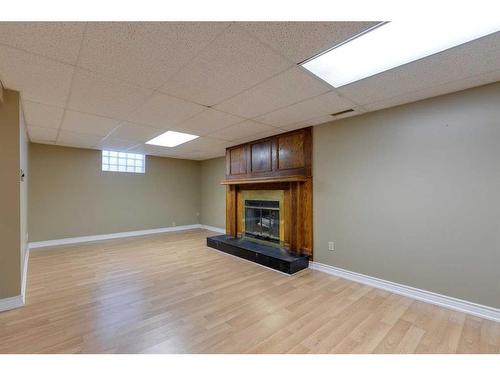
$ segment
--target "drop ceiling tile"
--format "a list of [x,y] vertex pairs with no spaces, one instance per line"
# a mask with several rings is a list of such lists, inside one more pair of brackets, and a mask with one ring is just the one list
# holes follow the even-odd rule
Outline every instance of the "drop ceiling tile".
[[234,24],[228,28],[213,42],[198,55],[187,65],[170,79],[166,83],[160,90],[191,101],[206,105],[214,105],[292,66],[293,64],[259,41],[243,29]]
[[225,148],[228,147],[228,142],[224,140],[216,139],[205,137],[201,137],[194,140],[178,146],[173,148],[172,149],[172,154],[176,157],[199,160],[197,159],[203,158],[207,155],[214,154],[214,153],[223,155],[225,152]]
[[271,132],[277,130],[271,126],[250,120],[245,121],[217,131],[209,134],[210,137],[224,140],[228,141],[232,141],[241,139],[266,132]]
[[198,160],[225,155],[225,149],[228,145],[228,142],[221,140],[204,137],[201,137],[194,140],[173,148],[156,146],[143,144],[132,147],[127,151],[129,152],[140,153],[148,155],[152,155],[164,157],[169,157],[187,159]]
[[207,160],[215,158],[224,157],[225,155],[225,149],[223,150],[209,153],[202,157],[201,160]]
[[353,107],[354,111],[342,114],[336,116],[328,115],[324,115],[312,118],[304,121],[289,125],[283,126],[282,128],[287,131],[290,131],[302,128],[307,127],[318,125],[325,123],[334,121],[349,117],[351,117],[365,113],[367,111],[363,108],[359,107]]
[[460,80],[434,86],[411,92],[387,99],[364,105],[367,110],[373,111],[396,106],[429,98],[450,93],[459,91],[493,82],[497,82],[500,81],[500,70],[495,71],[483,74]]
[[289,106],[256,118],[255,120],[278,127],[284,127],[295,124],[318,117],[353,108],[354,104],[338,95],[337,93],[333,91]]
[[500,69],[500,32],[493,34],[404,65],[338,88],[339,92],[356,103],[362,105],[381,101],[412,92],[447,83],[491,72]]
[[200,137],[198,138],[180,145],[173,148],[175,151],[184,153],[188,152],[193,153],[208,152],[216,148],[221,148],[219,147],[225,148],[228,142],[225,140],[206,137]]
[[249,136],[235,140],[231,142],[230,141],[230,146],[233,146],[239,144],[250,142],[261,139],[273,136],[288,131],[278,128],[274,128],[266,130],[265,130]]
[[295,63],[299,63],[324,51],[376,25],[379,22],[245,22],[240,24],[255,35],[263,42],[268,44]]
[[91,134],[101,136],[107,136],[113,129],[117,127],[120,121],[118,120],[94,115],[70,110],[66,110],[62,124],[61,130],[69,131],[84,134]]
[[91,113],[102,116],[126,120],[127,115],[142,104],[152,94],[152,90],[143,89],[118,80],[107,78],[85,70],[77,69],[74,78],[71,92],[68,104],[68,108],[74,110],[87,113]]
[[211,109],[206,109],[198,114],[182,122],[174,128],[176,130],[192,134],[202,136],[237,123],[244,121],[244,119],[230,114]]
[[171,129],[177,124],[197,114],[206,109],[206,107],[157,92],[149,98],[139,109],[127,116],[128,121],[146,125],[155,126],[164,129]]
[[95,135],[78,133],[69,131],[61,130],[57,139],[57,144],[62,145],[76,147],[81,147],[85,148],[94,147],[101,141],[103,137]]
[[126,151],[133,153],[137,153],[147,155],[161,156],[166,157],[171,157],[175,155],[175,152],[170,148],[158,146],[142,144],[142,145],[133,146]]
[[312,97],[325,93],[332,88],[305,70],[301,67],[294,67],[262,83],[215,106],[214,108],[244,117],[251,118],[261,115],[306,99]]
[[21,49],[53,59],[70,64],[76,63],[85,27],[85,22],[0,22],[0,43]]
[[22,106],[24,111],[26,123],[30,126],[34,126],[38,127],[58,129],[61,124],[61,120],[63,116],[64,109],[59,107],[47,105],[26,100],[24,100]]
[[134,141],[126,140],[110,137],[106,137],[105,139],[100,142],[97,146],[99,149],[117,151],[126,151],[134,146],[138,145],[138,143]]
[[307,127],[333,121],[335,120],[333,116],[328,115],[324,115],[322,116],[316,117],[312,119],[285,126],[282,127],[287,131],[290,131]]
[[27,128],[29,137],[32,142],[55,142],[57,137],[58,131],[57,129],[52,128],[48,128],[33,126],[28,126]]
[[225,148],[222,149],[208,152],[202,152],[186,156],[186,158],[192,159],[195,160],[207,160],[215,158],[222,157],[225,155]]
[[145,142],[165,132],[165,130],[131,123],[129,122],[123,122],[111,135],[111,137],[126,140],[137,142]]
[[0,75],[5,87],[15,90],[20,91],[23,99],[41,103],[63,107],[65,105],[70,89],[72,76],[74,69],[72,66],[65,64],[13,48],[0,45]]
[[144,87],[157,88],[163,84],[171,75],[175,73],[191,59],[229,25],[229,23],[217,22],[98,22],[89,24],[85,36],[78,65],[87,69],[135,83]]

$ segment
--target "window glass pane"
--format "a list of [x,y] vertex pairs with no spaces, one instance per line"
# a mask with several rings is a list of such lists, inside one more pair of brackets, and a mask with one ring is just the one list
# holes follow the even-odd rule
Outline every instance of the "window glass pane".
[[145,155],[139,154],[102,150],[102,170],[105,171],[128,172],[131,173],[145,173]]

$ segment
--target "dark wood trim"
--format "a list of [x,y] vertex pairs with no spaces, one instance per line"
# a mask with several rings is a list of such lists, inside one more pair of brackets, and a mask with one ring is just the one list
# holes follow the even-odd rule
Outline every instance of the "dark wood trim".
[[230,185],[226,187],[226,234],[236,236],[237,232],[237,185]]
[[250,184],[260,183],[283,182],[290,182],[305,181],[309,178],[303,176],[297,175],[291,175],[293,176],[273,177],[250,178],[242,179],[233,179],[220,181],[222,185],[229,185]]

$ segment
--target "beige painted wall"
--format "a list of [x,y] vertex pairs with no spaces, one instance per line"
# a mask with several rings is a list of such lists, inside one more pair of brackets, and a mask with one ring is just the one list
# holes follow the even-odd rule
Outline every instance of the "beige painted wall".
[[[314,127],[314,252],[316,261],[372,276],[495,307],[500,308],[500,83],[489,85]],[[328,241],[335,241],[335,252],[328,251]]]
[[21,291],[21,219],[19,174],[20,160],[20,120],[19,93],[11,90],[4,90],[4,103],[0,102],[0,147],[2,158],[0,169],[0,282],[0,299],[19,295]]
[[155,157],[147,157],[145,174],[101,172],[101,152],[96,150],[83,149],[37,144],[32,144],[30,150],[29,229],[30,241],[39,241],[81,236],[166,227],[198,223],[199,201],[199,162],[185,160]]
[[200,164],[200,172],[201,176],[200,185],[200,223],[220,228],[225,228],[225,186],[219,184],[225,177],[225,157],[224,157],[202,161]]
[[29,150],[30,142],[28,137],[22,109],[20,108],[19,139],[19,146],[20,150],[19,154],[20,158],[20,168],[24,173],[24,179],[20,183],[20,219],[21,253],[21,270],[24,269],[25,256],[28,249],[28,192],[29,166],[28,162],[29,158]]

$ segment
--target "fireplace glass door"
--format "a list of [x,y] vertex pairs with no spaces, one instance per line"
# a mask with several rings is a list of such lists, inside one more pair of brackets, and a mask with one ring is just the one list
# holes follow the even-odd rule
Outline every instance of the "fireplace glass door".
[[280,242],[280,218],[279,201],[255,200],[245,200],[245,235],[255,238],[276,242]]

